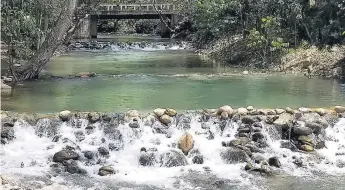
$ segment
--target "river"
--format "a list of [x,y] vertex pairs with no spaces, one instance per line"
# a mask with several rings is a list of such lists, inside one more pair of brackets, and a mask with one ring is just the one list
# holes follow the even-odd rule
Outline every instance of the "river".
[[100,39],[104,41],[139,41],[144,40],[158,44],[144,48],[120,49],[116,46],[105,50],[84,50],[72,51],[70,54],[54,57],[42,72],[45,74],[62,77],[77,75],[80,72],[95,72],[98,76],[94,78],[45,79],[36,81],[26,82],[15,87],[11,97],[2,97],[2,109],[21,112],[54,112],[66,109],[71,110],[96,111],[125,111],[129,109],[136,109],[142,111],[149,111],[157,107],[172,107],[178,110],[193,110],[205,108],[215,108],[226,103],[234,107],[249,106],[271,108],[288,106],[297,108],[301,106],[310,107],[326,107],[345,104],[345,85],[333,80],[328,80],[317,78],[309,79],[303,76],[296,76],[277,74],[273,75],[257,74],[241,75],[243,69],[225,68],[219,64],[206,62],[193,52],[174,46],[168,47],[159,45],[161,43],[170,43],[156,38],[134,38]]
[[[111,119],[110,123],[103,118],[91,123],[90,118],[72,118],[67,123],[51,117],[37,120],[34,124],[21,120],[10,120],[15,124],[1,128],[8,132],[1,136],[9,141],[1,144],[0,157],[1,175],[6,177],[10,182],[4,189],[19,187],[23,189],[42,189],[49,190],[64,189],[92,190],[115,189],[123,190],[132,189],[144,190],[171,189],[190,190],[194,189],[207,190],[214,189],[233,190],[307,190],[322,189],[342,190],[345,186],[345,118],[340,119],[333,115],[318,116],[313,113],[305,113],[302,117],[313,119],[313,122],[326,121],[326,126],[317,137],[312,133],[310,138],[314,140],[324,139],[325,146],[310,153],[289,150],[280,146],[289,139],[265,120],[260,121],[261,128],[255,127],[254,123],[244,125],[244,120],[238,121],[232,119],[206,118],[201,114],[185,110],[199,110],[203,108],[216,108],[227,103],[235,108],[251,105],[256,108],[315,107],[331,107],[335,105],[345,105],[345,86],[338,81],[279,74],[265,74],[249,71],[248,75],[242,75],[243,69],[229,68],[205,61],[191,51],[177,46],[172,46],[155,38],[149,38],[151,45],[143,49],[136,46],[125,50],[114,45],[105,50],[77,50],[65,55],[54,57],[45,68],[43,74],[56,77],[25,82],[15,87],[11,96],[2,97],[1,109],[17,112],[34,112],[49,113],[64,110],[109,112]],[[223,153],[231,148],[223,146],[222,142],[237,139],[243,127],[249,127],[259,131],[264,142],[252,142],[253,133],[245,134],[255,146],[262,146],[260,155],[266,160],[275,156],[279,158],[282,167],[272,169],[276,175],[266,177],[258,173],[251,173],[244,170],[246,162],[226,163],[234,154],[223,157]],[[157,120],[147,117],[139,118],[138,127],[133,127],[126,121],[121,120],[117,113],[135,109],[141,112],[149,112],[158,107],[177,109],[179,114],[168,127],[169,132],[165,133],[157,130],[164,126]],[[187,131],[194,136],[193,149],[197,150],[195,154],[203,156],[203,164],[195,164],[193,154],[184,157],[186,163],[176,167],[162,165],[162,156],[177,150],[176,144],[179,137]],[[52,159],[56,153],[67,148],[72,149],[78,153],[77,167],[85,171],[86,175],[68,173],[63,165],[54,163]],[[139,158],[147,154],[140,151],[143,147],[155,155],[155,163],[150,166],[142,166]],[[99,177],[98,172],[101,166],[113,165],[117,174]],[[80,72],[95,72],[98,76],[91,78],[74,78]],[[101,39],[107,41],[129,41],[128,37],[118,39]],[[107,155],[101,155],[100,147],[109,149]],[[86,158],[85,152],[92,152],[94,158]],[[292,138],[294,143],[299,143],[296,133]],[[131,41],[148,40],[140,38],[130,38]],[[301,126],[306,125],[306,121],[301,120]]]

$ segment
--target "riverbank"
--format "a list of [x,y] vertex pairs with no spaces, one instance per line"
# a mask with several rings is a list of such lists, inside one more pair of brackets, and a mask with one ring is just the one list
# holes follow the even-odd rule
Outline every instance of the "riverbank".
[[[179,112],[173,109],[155,109],[149,113],[141,113],[135,110],[130,110],[124,113],[98,112],[71,112],[67,110],[57,113],[46,114],[32,113],[1,112],[1,140],[2,170],[1,174],[2,188],[15,188],[53,189],[57,187],[68,189],[92,189],[96,187],[86,181],[97,182],[97,186],[103,189],[109,189],[119,186],[153,189],[226,189],[233,187],[237,189],[277,189],[288,190],[292,187],[285,184],[295,184],[300,189],[320,187],[315,178],[326,176],[330,179],[337,179],[344,175],[345,152],[344,145],[345,107],[339,106],[323,109],[300,108],[296,109],[261,109],[250,106],[235,109],[225,105],[215,109],[205,109],[198,111],[189,111]],[[302,176],[304,181],[295,181]],[[328,182],[328,188],[335,184]]]
[[289,51],[278,55],[272,53],[268,59],[273,63],[271,64],[264,64],[262,55],[257,54],[253,49],[247,46],[247,44],[241,35],[237,35],[230,37],[224,37],[214,41],[206,45],[197,51],[203,58],[216,62],[220,62],[228,66],[235,66],[247,68],[249,71],[253,68],[260,68],[265,70],[268,72],[279,72],[304,75],[310,78],[313,77],[320,77],[327,78],[344,79],[344,74],[343,70],[345,63],[345,46],[341,45],[320,49],[314,46],[308,47],[302,47],[290,50]]

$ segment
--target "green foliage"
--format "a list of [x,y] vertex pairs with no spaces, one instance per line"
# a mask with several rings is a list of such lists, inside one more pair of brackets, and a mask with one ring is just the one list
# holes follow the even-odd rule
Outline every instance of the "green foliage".
[[1,39],[13,49],[9,55],[17,59],[29,59],[35,52],[39,47],[43,41],[44,36],[50,31],[48,27],[53,25],[55,19],[57,19],[60,6],[60,1],[46,0],[47,1],[39,0],[14,0],[10,1],[2,1],[1,4],[2,8],[1,15]]

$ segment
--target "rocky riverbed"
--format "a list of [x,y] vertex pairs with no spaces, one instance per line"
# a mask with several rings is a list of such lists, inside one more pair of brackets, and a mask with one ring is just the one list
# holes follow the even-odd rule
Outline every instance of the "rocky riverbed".
[[32,189],[53,189],[63,185],[65,188],[98,189],[86,182],[91,179],[106,186],[97,188],[106,189],[115,188],[105,181],[112,179],[123,187],[130,187],[134,183],[138,189],[217,189],[227,189],[235,185],[237,189],[262,189],[253,185],[259,180],[281,175],[298,176],[306,176],[322,174],[333,175],[345,175],[345,107],[339,106],[327,109],[320,108],[314,109],[308,108],[258,109],[251,106],[234,109],[226,105],[215,109],[208,109],[179,113],[175,110],[158,108],[151,113],[140,113],[136,109],[123,113],[74,112],[66,110],[56,114],[1,112],[1,176],[3,188]]

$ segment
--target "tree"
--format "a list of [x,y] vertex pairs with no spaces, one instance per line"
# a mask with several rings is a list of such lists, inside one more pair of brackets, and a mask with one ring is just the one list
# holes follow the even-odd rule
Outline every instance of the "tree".
[[[20,81],[37,78],[44,66],[50,59],[58,47],[68,42],[80,24],[82,19],[87,17],[89,12],[101,1],[96,1],[80,0],[61,0],[57,1],[51,0],[13,0],[11,1],[2,1],[1,24],[2,24],[1,33],[1,38],[10,47],[8,52],[9,62],[9,71],[16,81]],[[82,9],[76,9],[79,4]]]

